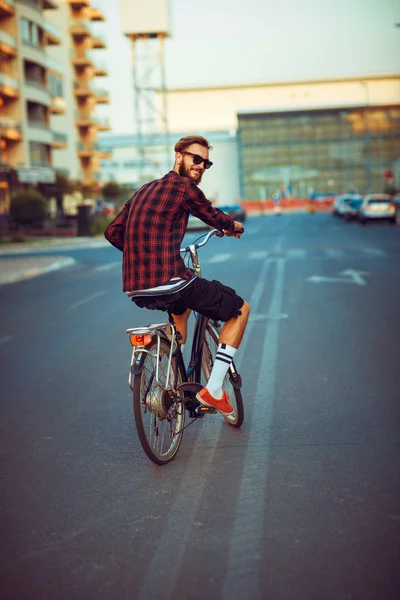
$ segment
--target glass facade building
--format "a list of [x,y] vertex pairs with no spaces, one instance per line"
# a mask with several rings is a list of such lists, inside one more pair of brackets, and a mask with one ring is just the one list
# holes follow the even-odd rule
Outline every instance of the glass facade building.
[[400,105],[389,107],[368,107],[288,112],[238,113],[238,125],[241,197],[248,200],[267,197],[279,190],[285,189],[289,193],[301,198],[313,194],[338,194],[352,190],[363,194],[383,191],[384,181],[383,177],[385,169],[394,169],[400,160]]

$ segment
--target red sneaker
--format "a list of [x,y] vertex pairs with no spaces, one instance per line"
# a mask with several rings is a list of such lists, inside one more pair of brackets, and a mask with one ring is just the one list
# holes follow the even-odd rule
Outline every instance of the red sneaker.
[[215,408],[219,412],[223,415],[228,415],[233,414],[234,410],[232,406],[229,402],[229,398],[227,393],[223,390],[221,399],[217,399],[212,396],[206,387],[205,387],[196,394],[196,399],[203,405]]

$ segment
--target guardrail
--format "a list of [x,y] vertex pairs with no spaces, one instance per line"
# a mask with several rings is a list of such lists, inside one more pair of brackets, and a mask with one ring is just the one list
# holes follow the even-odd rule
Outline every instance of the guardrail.
[[63,144],[67,144],[68,138],[67,134],[60,132],[53,131],[52,134],[54,143],[55,142],[61,143]]
[[49,130],[49,124],[44,121],[39,120],[35,119],[28,119],[28,126],[31,127],[38,128],[46,130]]
[[42,83],[42,82],[35,79],[27,78],[25,80],[25,84],[29,86],[31,86],[41,90],[42,91],[49,93],[49,89],[46,84]]

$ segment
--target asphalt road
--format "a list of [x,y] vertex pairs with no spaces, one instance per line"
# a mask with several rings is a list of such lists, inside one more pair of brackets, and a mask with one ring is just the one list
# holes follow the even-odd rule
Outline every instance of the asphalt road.
[[177,459],[163,467],[156,467],[144,455],[136,435],[127,380],[131,349],[124,329],[164,319],[162,314],[138,310],[121,292],[120,254],[111,247],[68,251],[77,262],[64,270],[0,288],[2,303],[0,339],[1,383],[1,484],[0,519],[2,546],[0,600],[105,600],[159,599],[398,600],[400,587],[400,228],[382,224],[365,227],[342,223],[327,214],[287,214],[279,217],[249,218],[242,240],[213,238],[201,254],[204,277],[220,279],[237,289],[252,305],[252,317],[237,360],[244,381],[245,423],[240,430],[232,430],[221,417],[211,415],[187,429]]

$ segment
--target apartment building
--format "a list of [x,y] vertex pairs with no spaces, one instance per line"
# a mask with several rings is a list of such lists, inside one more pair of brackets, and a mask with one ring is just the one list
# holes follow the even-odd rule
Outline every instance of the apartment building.
[[50,120],[51,114],[62,114],[65,110],[65,103],[62,98],[63,71],[62,66],[49,58],[47,50],[51,45],[61,45],[61,31],[45,18],[44,11],[57,11],[57,4],[52,0],[0,0],[0,198],[0,214],[8,211],[10,194],[23,184],[32,183],[51,183],[55,176],[52,166],[53,151],[67,146],[67,134],[57,130],[56,120],[52,129]]
[[110,155],[97,147],[97,132],[109,130],[108,122],[95,116],[96,105],[109,103],[108,92],[93,85],[93,79],[108,75],[105,66],[95,59],[94,50],[106,48],[105,41],[93,27],[93,23],[104,21],[103,13],[87,0],[0,0],[0,215],[8,212],[10,195],[24,184],[54,183],[57,171],[84,184],[88,196],[95,192],[100,159]]
[[63,132],[68,132],[69,140],[67,146],[53,156],[53,166],[58,170],[64,170],[70,179],[81,181],[87,197],[94,193],[98,187],[98,174],[101,159],[110,156],[107,152],[99,150],[98,132],[110,130],[109,121],[96,115],[96,107],[109,103],[109,92],[94,82],[98,78],[107,77],[107,67],[101,59],[101,50],[106,49],[106,41],[101,31],[101,23],[106,19],[96,4],[87,0],[57,0],[58,11],[46,11],[51,22],[62,31],[61,46],[49,48],[49,55],[61,63],[65,71],[63,93],[68,109],[60,118]]

